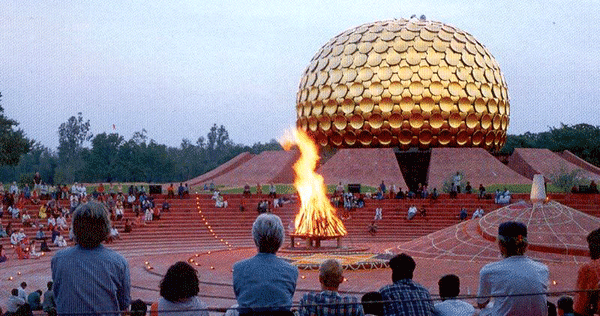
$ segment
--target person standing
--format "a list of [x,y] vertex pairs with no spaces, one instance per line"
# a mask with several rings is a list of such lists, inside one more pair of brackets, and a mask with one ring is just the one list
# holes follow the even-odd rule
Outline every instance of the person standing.
[[[498,232],[498,245],[504,260],[487,264],[480,271],[480,275],[477,304],[482,310],[480,315],[518,315],[546,316],[548,312],[546,293],[548,289],[549,270],[546,265],[532,260],[524,255],[528,246],[526,225],[520,222],[509,221],[499,225]],[[493,296],[494,303],[492,307],[483,310],[490,302],[490,296]],[[516,294],[516,296],[506,296],[506,294]],[[538,293],[538,295],[530,295]]]
[[76,245],[67,249],[57,252],[51,260],[52,277],[54,281],[53,290],[56,303],[56,310],[58,314],[96,313],[103,315],[117,315],[128,308],[130,303],[130,276],[128,263],[123,256],[112,250],[104,247],[101,243],[108,237],[111,225],[108,216],[108,212],[103,204],[95,202],[88,202],[77,207],[73,215],[73,231]]

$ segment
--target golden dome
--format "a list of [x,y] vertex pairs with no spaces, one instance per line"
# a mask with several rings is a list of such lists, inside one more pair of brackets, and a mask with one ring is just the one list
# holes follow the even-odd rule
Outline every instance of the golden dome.
[[433,147],[481,147],[491,150],[498,150],[504,145],[509,121],[509,99],[506,82],[495,59],[484,46],[468,33],[437,21],[417,21],[401,19],[370,23],[348,30],[333,38],[318,51],[302,76],[297,97],[297,126],[308,132],[321,146],[346,147],[388,147],[397,146],[404,149],[412,147],[428,148]]

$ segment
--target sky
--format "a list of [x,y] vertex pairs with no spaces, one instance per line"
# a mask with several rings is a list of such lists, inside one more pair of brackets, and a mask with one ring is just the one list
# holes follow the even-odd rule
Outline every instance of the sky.
[[148,137],[161,144],[178,147],[185,138],[195,143],[199,136],[206,136],[212,124],[225,125],[233,142],[249,145],[278,138],[296,122],[295,101],[301,76],[315,54],[328,40],[348,29],[370,22],[424,14],[428,19],[450,24],[471,34],[491,52],[498,62],[508,84],[511,110],[508,134],[546,131],[563,123],[600,125],[600,22],[600,1],[345,1],[214,1],[210,0],[196,1],[38,1],[3,0],[0,15],[0,102],[6,116],[17,121],[28,137],[54,150],[58,145],[58,126],[79,112],[90,122],[92,134],[117,132],[129,140],[134,133],[146,129]]

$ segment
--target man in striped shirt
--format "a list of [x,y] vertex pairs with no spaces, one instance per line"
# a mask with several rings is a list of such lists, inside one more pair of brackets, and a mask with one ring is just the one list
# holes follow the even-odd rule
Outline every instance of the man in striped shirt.
[[334,259],[328,259],[322,263],[320,267],[319,280],[321,284],[322,291],[318,293],[314,292],[304,294],[300,301],[299,316],[333,315],[346,316],[360,316],[364,314],[362,306],[357,297],[347,296],[343,296],[338,293],[339,285],[344,281],[343,273],[343,269],[340,263]]

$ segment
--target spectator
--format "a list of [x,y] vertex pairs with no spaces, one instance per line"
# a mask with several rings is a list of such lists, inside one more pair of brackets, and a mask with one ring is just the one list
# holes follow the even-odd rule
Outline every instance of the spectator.
[[415,217],[418,211],[416,206],[414,205],[413,205],[408,209],[407,214],[407,220],[410,220]]
[[167,189],[167,198],[173,198],[175,197],[174,194],[175,191],[173,183],[171,183]]
[[378,225],[377,225],[375,220],[373,220],[371,224],[368,227],[368,232],[373,236],[375,236],[378,231]]
[[[32,240],[29,245],[29,257],[33,259],[39,259],[40,256],[42,256],[42,253],[37,252],[36,249],[36,241],[34,240]],[[33,305],[32,308],[33,310]]]
[[276,190],[276,186],[271,182],[269,186],[269,197],[274,199],[277,198]]
[[387,191],[386,186],[383,180],[382,181],[379,187],[379,188],[384,195]]
[[47,284],[47,291],[44,293],[43,297],[42,310],[48,314],[48,316],[52,316],[56,315],[56,303],[54,298],[54,294],[52,289],[53,285],[53,281],[49,281]]
[[379,291],[382,296],[384,311],[384,315],[394,316],[399,315],[414,315],[418,316],[427,315],[433,315],[434,308],[430,294],[426,288],[412,280],[414,271],[416,264],[411,256],[402,253],[394,257],[390,260],[389,265],[392,270],[392,278],[393,284],[382,287]]
[[[504,259],[500,261],[487,264],[480,271],[478,297],[477,301],[479,308],[484,308],[489,304],[491,295],[500,295],[493,298],[494,304],[487,310],[481,313],[495,315],[547,315],[546,294],[518,296],[519,294],[540,293],[546,293],[548,289],[548,269],[545,265],[530,259],[524,255],[527,247],[527,227],[521,222],[505,222],[499,225],[498,234],[498,243],[500,251]],[[517,295],[517,296],[503,296],[508,293]]]
[[467,194],[471,194],[472,192],[472,187],[469,181],[467,181],[465,188],[465,193]]
[[472,216],[472,219],[481,218],[485,215],[485,212],[481,206],[479,206],[474,212]]
[[586,291],[599,289],[597,285],[600,283],[600,229],[596,229],[588,234],[587,239],[591,261],[584,264],[579,268],[576,285],[576,290],[581,291],[575,296],[574,307],[575,313],[583,315],[592,315],[600,311],[599,305],[600,306],[597,293]]
[[[286,261],[277,257],[276,253],[284,242],[284,229],[280,218],[273,214],[260,214],[253,223],[252,232],[253,238],[258,252],[254,257],[237,262],[233,267],[233,287],[237,301],[241,309],[240,315],[249,314],[253,312],[262,312],[266,315],[279,313],[284,314],[291,313],[290,310],[298,276],[298,269]],[[261,306],[269,310],[252,310]]]
[[365,316],[382,316],[384,315],[382,299],[381,293],[377,292],[368,292],[362,296],[361,301],[363,308]]
[[185,186],[184,188],[183,183],[180,183],[180,186],[178,188],[178,194],[180,199],[183,199],[185,192]]
[[442,302],[436,303],[434,306],[436,316],[469,316],[474,315],[475,309],[472,305],[463,301],[456,299],[456,298],[460,293],[460,281],[459,277],[453,274],[449,274],[442,277],[438,282],[439,292]]
[[481,184],[479,186],[479,193],[478,198],[481,199],[485,198],[486,192],[486,191],[485,187]]
[[467,219],[468,215],[468,213],[466,209],[467,208],[462,207],[459,213],[459,221],[463,221]]
[[299,316],[340,315],[363,315],[363,311],[362,306],[356,297],[348,296],[341,296],[338,292],[339,285],[344,281],[343,269],[340,263],[334,259],[329,259],[321,263],[319,271],[319,280],[322,291],[319,293],[312,292],[304,294],[300,301]]
[[382,220],[382,207],[381,209],[380,207],[375,209],[375,213],[374,220]]
[[25,303],[27,299],[27,294],[26,290],[27,284],[26,282],[22,282],[17,290],[18,290],[18,295]]
[[130,218],[126,219],[124,226],[124,231],[125,233],[129,233],[132,232],[132,224],[130,219],[128,219]]
[[574,303],[573,299],[569,296],[563,296],[558,299],[557,303],[558,315],[561,316],[574,316],[574,308],[573,310]]
[[27,303],[30,305],[31,310],[42,310],[42,306],[41,299],[42,291],[38,289],[39,290],[34,291],[28,295],[27,299]]
[[248,183],[247,182],[244,186],[243,191],[243,196],[246,197],[250,197],[251,195],[250,187]]
[[11,291],[11,295],[8,299],[7,303],[6,304],[7,313],[15,313],[18,309],[20,307],[26,303],[24,299],[23,298],[19,296],[19,290],[17,289],[12,289]]
[[6,254],[2,244],[0,244],[0,263],[5,262],[9,259],[8,258]]
[[164,200],[162,204],[162,212],[169,212],[170,210],[170,202],[169,204],[168,200]]
[[147,312],[147,304],[143,301],[140,299],[138,299],[131,302],[130,312],[130,316],[145,316]]
[[130,302],[130,279],[128,263],[121,255],[101,245],[110,232],[110,223],[107,210],[102,204],[95,202],[89,202],[79,206],[73,215],[73,233],[77,245],[61,251],[55,254],[51,261],[52,277],[54,281],[53,289],[56,301],[58,314],[109,311],[119,312],[128,309]]
[[160,284],[160,294],[161,298],[151,306],[151,315],[160,315],[162,311],[178,311],[182,315],[195,315],[208,316],[207,305],[197,297],[199,290],[199,282],[197,272],[192,266],[185,262],[180,261],[170,266]]

